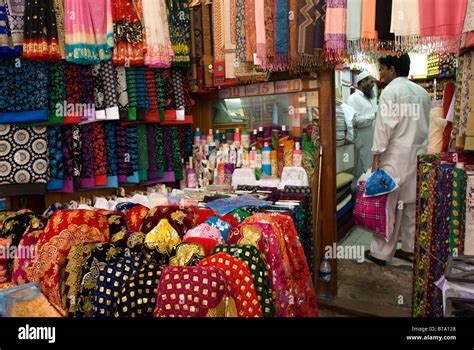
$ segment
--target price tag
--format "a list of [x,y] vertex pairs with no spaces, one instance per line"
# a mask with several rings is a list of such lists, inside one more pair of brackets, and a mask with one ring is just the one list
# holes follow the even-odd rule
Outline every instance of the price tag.
[[176,120],[179,121],[184,121],[185,119],[185,111],[183,107],[179,108],[181,109],[176,110]]

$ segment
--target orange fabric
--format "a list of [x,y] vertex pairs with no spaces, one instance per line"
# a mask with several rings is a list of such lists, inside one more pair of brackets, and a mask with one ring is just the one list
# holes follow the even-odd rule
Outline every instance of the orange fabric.
[[361,37],[363,42],[367,42],[371,40],[377,40],[377,32],[375,28],[376,20],[376,0],[362,0],[362,18]]

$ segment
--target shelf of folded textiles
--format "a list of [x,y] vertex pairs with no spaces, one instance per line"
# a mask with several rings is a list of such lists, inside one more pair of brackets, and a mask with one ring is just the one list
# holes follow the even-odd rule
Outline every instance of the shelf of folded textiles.
[[180,110],[166,110],[161,113],[159,111],[147,112],[145,119],[141,120],[127,120],[123,119],[119,121],[121,125],[139,124],[143,124],[158,123],[164,125],[176,125],[191,124],[193,123],[193,119],[192,115],[185,114]]
[[438,79],[455,79],[457,75],[453,74],[449,74],[447,75],[441,75],[423,76],[417,76],[410,78],[410,80],[417,81],[428,81]]

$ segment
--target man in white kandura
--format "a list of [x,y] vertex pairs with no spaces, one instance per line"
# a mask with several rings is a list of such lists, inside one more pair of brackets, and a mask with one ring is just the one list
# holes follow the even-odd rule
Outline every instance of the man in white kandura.
[[[394,257],[413,262],[414,254],[416,202],[417,156],[427,152],[428,133],[431,104],[429,95],[423,88],[407,79],[410,68],[410,58],[407,53],[400,56],[388,56],[380,58],[380,72],[388,86],[383,90],[380,99],[372,150],[373,154],[373,172],[378,168],[386,170],[392,177],[399,179],[399,189],[389,194],[388,201],[389,226],[395,228],[388,242],[383,238],[373,235],[370,251],[366,251],[366,258],[382,266]],[[402,244],[401,249],[396,249],[400,233]]]
[[356,76],[357,90],[347,99],[347,105],[351,106],[356,112],[352,120],[353,136],[353,140],[355,148],[355,160],[353,173],[355,180],[355,185],[361,175],[371,168],[372,164],[372,154],[371,150],[373,141],[375,124],[376,108],[373,103],[374,93],[374,79],[368,71],[364,70]]

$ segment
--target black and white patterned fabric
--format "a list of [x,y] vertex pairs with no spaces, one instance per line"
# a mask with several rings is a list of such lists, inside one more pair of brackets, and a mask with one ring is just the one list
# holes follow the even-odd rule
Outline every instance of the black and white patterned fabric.
[[46,127],[22,127],[4,124],[0,126],[0,185],[17,184],[46,183],[49,179],[49,172],[48,131]]
[[127,87],[126,72],[125,67],[116,67],[117,76],[116,85],[116,91],[118,98],[118,105],[121,119],[128,119],[128,96]]

